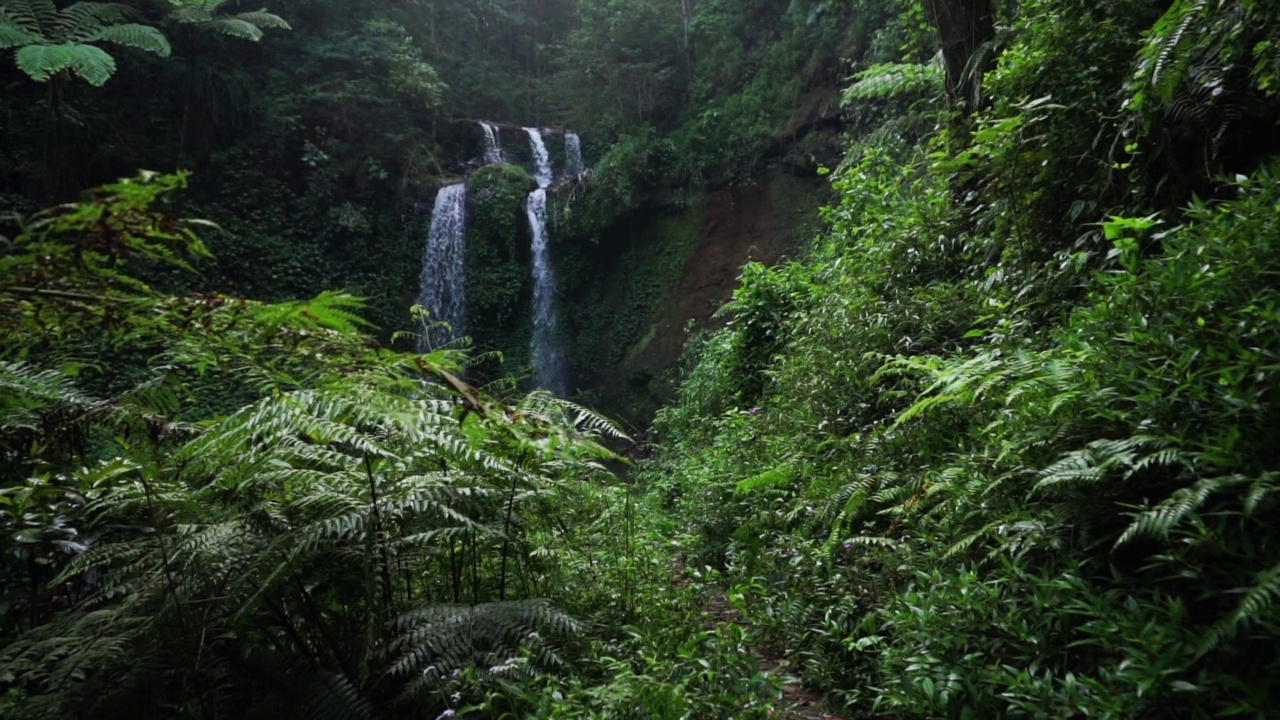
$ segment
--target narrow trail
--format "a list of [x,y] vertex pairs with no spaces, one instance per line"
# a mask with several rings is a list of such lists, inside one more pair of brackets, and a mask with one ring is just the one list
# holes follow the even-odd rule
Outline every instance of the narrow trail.
[[[822,711],[823,696],[805,688],[798,679],[792,678],[782,685],[783,696],[779,708],[779,717],[789,720],[855,720]],[[708,626],[723,626],[729,623],[750,627],[739,611],[731,606],[723,591],[716,590],[703,607],[703,622]],[[775,646],[750,646],[759,661],[760,668],[772,676],[785,676],[786,661],[783,650]]]

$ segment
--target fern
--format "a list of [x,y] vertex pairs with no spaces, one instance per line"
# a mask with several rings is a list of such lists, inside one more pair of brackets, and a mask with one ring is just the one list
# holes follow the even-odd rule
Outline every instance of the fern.
[[[528,523],[524,519],[501,530],[492,521],[537,501],[554,508],[554,487],[543,473],[573,474],[598,452],[576,453],[571,432],[549,458],[529,466],[526,445],[505,446],[512,414],[496,412],[474,428],[457,424],[452,402],[387,393],[376,386],[360,385],[326,391],[302,391],[262,400],[217,424],[171,457],[191,486],[174,473],[125,467],[137,477],[93,504],[89,515],[107,527],[131,517],[155,517],[153,507],[187,521],[88,550],[64,571],[63,582],[95,568],[106,578],[78,612],[24,639],[0,660],[0,665],[37,690],[72,680],[60,669],[69,666],[111,675],[119,656],[104,651],[103,643],[131,657],[172,657],[164,674],[195,674],[182,638],[168,635],[177,624],[194,621],[181,598],[209,606],[207,636],[227,636],[227,628],[243,622],[274,627],[273,607],[285,602],[290,615],[312,618],[300,630],[318,638],[325,621],[294,602],[315,603],[296,588],[333,587],[347,602],[368,608],[356,632],[376,638],[392,627],[394,640],[368,645],[362,662],[401,679],[408,698],[435,685],[427,668],[500,668],[523,649],[533,649],[537,667],[553,667],[561,657],[555,639],[576,633],[579,625],[543,601],[525,600],[464,606],[435,603],[421,592],[413,602],[397,591],[402,563],[433,563],[441,544],[504,542]],[[370,689],[342,652],[312,659],[330,678],[343,707],[373,708]],[[53,377],[35,375],[46,394],[61,387]],[[67,633],[76,636],[64,652],[49,652]],[[118,630],[89,641],[102,622]],[[84,692],[111,695],[111,691],[89,684]],[[239,512],[209,513],[219,505]]]
[[[1165,120],[1189,120],[1209,131],[1210,150],[1215,155],[1233,122],[1242,116],[1247,80],[1252,80],[1255,89],[1265,88],[1271,76],[1264,70],[1269,64],[1268,52],[1280,38],[1275,31],[1280,12],[1273,3],[1257,3],[1246,0],[1177,0],[1159,19],[1147,34],[1130,83],[1129,109],[1149,125],[1157,119],[1151,112],[1163,113]],[[1234,71],[1251,65],[1256,69],[1251,76]]]
[[1202,509],[1211,496],[1242,488],[1248,488],[1242,507],[1247,516],[1257,511],[1264,499],[1276,490],[1276,474],[1269,473],[1257,478],[1249,478],[1237,475],[1201,479],[1191,486],[1177,490],[1171,496],[1150,509],[1137,515],[1131,524],[1115,543],[1117,547],[1140,537],[1151,537],[1166,539],[1176,528]]
[[175,6],[170,12],[169,19],[179,24],[196,26],[229,36],[254,42],[260,41],[264,34],[264,29],[291,29],[290,25],[282,18],[265,10],[246,12],[230,15],[218,14],[225,2],[221,0],[175,0]]
[[940,53],[933,60],[925,64],[904,64],[894,63],[875,65],[857,74],[854,83],[844,91],[843,102],[847,106],[857,100],[881,99],[909,95],[919,95],[926,94],[941,96],[945,76]]
[[264,10],[246,12],[237,14],[235,18],[251,24],[260,29],[277,29],[290,30],[292,29],[288,22],[275,14],[269,13]]
[[107,2],[77,2],[59,12],[57,22],[63,36],[72,41],[81,42],[89,40],[89,35],[104,27],[123,22],[133,15],[133,9],[127,5]]
[[793,468],[789,465],[783,465],[769,470],[757,475],[738,482],[735,488],[735,492],[740,495],[746,495],[763,488],[779,488],[788,486],[795,480],[795,474]]
[[1243,629],[1272,619],[1274,606],[1280,599],[1280,565],[1276,565],[1257,574],[1253,587],[1238,590],[1243,596],[1235,609],[1212,626],[1205,635],[1198,648],[1198,655],[1205,655],[1235,636]]
[[10,49],[25,46],[38,41],[40,37],[11,23],[5,21],[4,17],[0,15],[0,50]]
[[0,6],[0,15],[6,18],[14,25],[35,36],[43,36],[47,33],[53,32],[58,25],[58,14],[53,0],[5,0]]
[[149,26],[137,24],[119,24],[102,28],[94,31],[85,38],[85,42],[103,41],[143,50],[166,58],[171,52],[170,45],[164,35],[158,30]]
[[150,26],[123,22],[134,13],[127,4],[78,2],[60,11],[48,0],[0,0],[0,49],[18,48],[14,60],[21,71],[36,82],[47,82],[65,74],[74,75],[94,86],[101,86],[115,73],[115,59],[92,43],[109,42],[164,56],[170,55],[170,46],[161,32]]
[[1145,435],[1138,435],[1124,439],[1107,439],[1090,442],[1085,448],[1071,452],[1040,472],[1036,488],[1042,490],[1066,486],[1097,483],[1109,477],[1129,479],[1141,472],[1157,467],[1190,467],[1191,459],[1180,451],[1167,447],[1167,441],[1161,438]]
[[545,666],[560,665],[560,656],[545,644],[557,637],[575,634],[581,629],[577,623],[542,600],[486,604],[473,607],[444,605],[419,609],[401,615],[394,620],[395,638],[387,648],[393,659],[388,669],[393,675],[413,679],[406,687],[406,692],[412,695],[431,687],[455,670],[471,667],[490,671],[531,644],[541,645],[550,651],[540,656]]

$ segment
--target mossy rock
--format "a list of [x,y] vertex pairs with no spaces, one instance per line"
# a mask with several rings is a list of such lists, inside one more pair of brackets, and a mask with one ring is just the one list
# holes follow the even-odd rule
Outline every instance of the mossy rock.
[[527,319],[522,311],[529,306],[528,297],[532,294],[530,240],[525,204],[529,192],[536,188],[536,183],[522,167],[506,164],[485,166],[472,175],[468,187],[468,251],[467,294],[470,332],[478,351],[499,351],[508,357],[517,356],[528,342]]

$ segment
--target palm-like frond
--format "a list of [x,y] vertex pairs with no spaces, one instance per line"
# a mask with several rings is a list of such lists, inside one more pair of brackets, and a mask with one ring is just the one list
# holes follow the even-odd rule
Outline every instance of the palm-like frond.
[[84,38],[84,42],[94,42],[98,41],[109,42],[150,52],[166,58],[170,53],[171,49],[168,41],[162,33],[154,27],[137,24],[118,24],[104,27],[93,32]]
[[130,6],[116,3],[78,2],[59,12],[49,0],[3,0],[0,4],[0,49],[18,48],[15,58],[18,67],[33,80],[44,83],[63,73],[70,73],[95,86],[102,86],[116,70],[116,64],[111,55],[89,43],[109,42],[165,56],[170,54],[170,45],[161,32],[150,26],[123,22],[135,13]]
[[58,25],[58,13],[52,0],[4,0],[0,5],[0,15],[6,16],[11,23],[35,36],[44,37],[53,37]]
[[40,37],[12,23],[6,21],[5,17],[0,14],[0,50],[8,49],[25,46],[38,41]]
[[123,23],[136,13],[130,6],[117,3],[101,2],[77,2],[60,11],[58,15],[58,24],[61,38],[76,41],[84,41],[85,37],[96,31],[114,24]]
[[31,78],[39,82],[43,82],[64,71],[68,70],[95,86],[101,86],[114,72],[116,68],[114,60],[101,49],[86,45],[67,43],[58,45],[30,45],[20,48],[14,57],[18,67]]
[[260,40],[263,35],[263,31],[253,24],[236,17],[212,18],[201,25],[222,34],[255,42]]
[[263,10],[240,13],[234,16],[235,18],[251,24],[260,29],[278,29],[291,30],[289,23],[279,16],[262,9]]
[[220,1],[208,1],[204,2],[179,2],[169,14],[169,19],[179,24],[194,25],[225,35],[255,42],[261,40],[266,29],[292,29],[288,22],[279,16],[268,12],[265,9],[228,15],[219,15],[218,11],[224,3]]

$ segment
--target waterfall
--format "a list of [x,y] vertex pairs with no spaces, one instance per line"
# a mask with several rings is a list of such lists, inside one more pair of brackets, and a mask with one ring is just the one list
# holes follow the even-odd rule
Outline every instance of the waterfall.
[[[428,351],[465,334],[465,265],[466,185],[461,183],[442,188],[436,197],[421,274],[421,288],[417,304],[427,309],[429,326],[424,329],[419,344],[419,351]],[[449,328],[434,326],[439,322],[448,322]]]
[[555,284],[548,251],[547,216],[547,194],[545,189],[538,189],[529,195],[526,208],[532,231],[534,287],[533,315],[534,325],[531,347],[531,357],[537,385],[562,397],[567,394],[567,371],[564,355],[556,340],[557,319],[554,301]]
[[563,353],[555,339],[557,320],[554,302],[554,278],[549,258],[547,224],[547,194],[545,189],[550,185],[553,177],[550,158],[540,131],[532,128],[524,128],[529,137],[535,165],[534,177],[539,188],[529,195],[526,207],[532,233],[534,292],[533,313],[534,327],[531,345],[531,358],[537,385],[560,396],[565,395],[567,375]]
[[485,150],[484,159],[487,164],[494,164],[506,162],[501,145],[500,132],[496,126],[484,122],[479,122],[485,134]]
[[529,137],[533,156],[535,163],[535,172],[534,176],[539,188],[546,188],[551,184],[553,176],[549,153],[544,142],[540,131],[533,128],[524,128]]
[[585,169],[581,149],[581,141],[579,136],[574,133],[565,134],[566,160],[565,174],[569,177],[578,177]]

